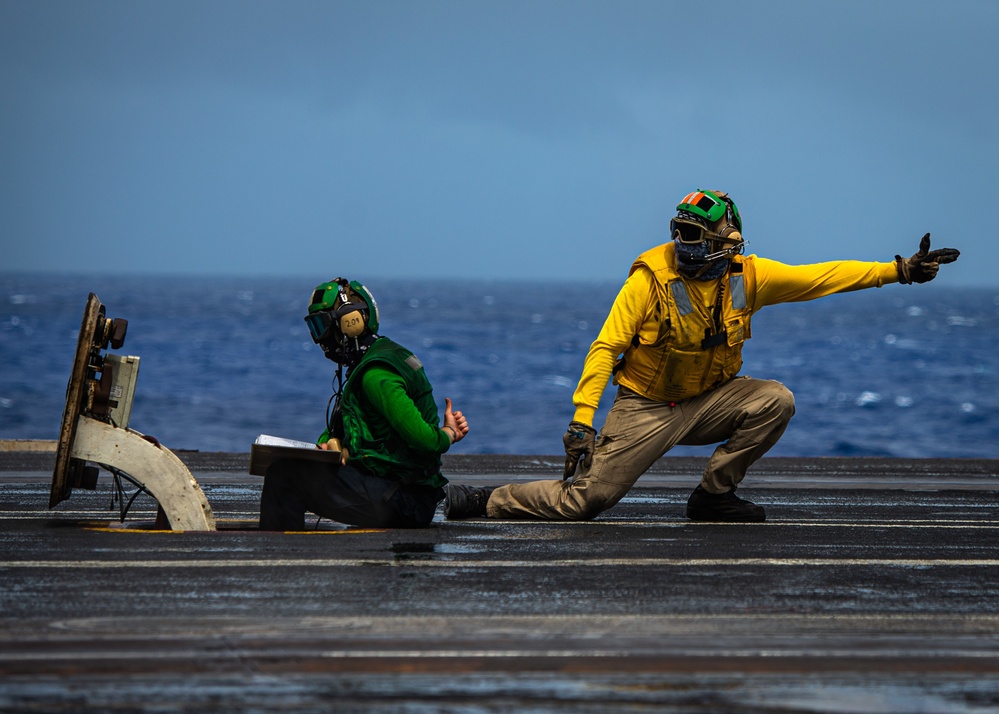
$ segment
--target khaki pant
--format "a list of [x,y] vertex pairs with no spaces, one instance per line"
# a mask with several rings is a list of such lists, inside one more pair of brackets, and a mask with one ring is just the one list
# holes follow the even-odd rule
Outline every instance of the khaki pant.
[[650,400],[621,387],[597,440],[591,466],[587,469],[580,466],[574,479],[567,481],[553,480],[503,486],[493,492],[487,506],[488,517],[511,519],[586,520],[615,505],[654,462],[676,445],[701,445],[722,442],[714,451],[702,476],[701,485],[711,493],[727,492],[739,484],[750,466],[778,441],[794,413],[793,394],[780,382],[739,377],[713,390],[675,405]]

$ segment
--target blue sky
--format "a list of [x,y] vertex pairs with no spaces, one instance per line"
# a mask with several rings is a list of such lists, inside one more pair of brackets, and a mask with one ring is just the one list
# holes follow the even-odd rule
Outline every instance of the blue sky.
[[696,187],[727,189],[741,208],[750,251],[792,264],[835,259],[887,260],[914,252],[923,233],[931,230],[935,246],[959,247],[963,258],[940,273],[948,284],[996,285],[992,202],[998,193],[999,4],[992,0],[726,1],[715,3],[557,0],[282,2],[0,0],[0,241],[3,270],[146,273],[216,273],[375,277],[512,278],[620,281],[636,254],[667,239],[668,221],[679,198]]

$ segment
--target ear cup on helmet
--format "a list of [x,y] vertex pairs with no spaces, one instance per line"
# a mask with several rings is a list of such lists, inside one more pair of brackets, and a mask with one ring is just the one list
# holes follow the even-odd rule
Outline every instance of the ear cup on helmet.
[[347,338],[355,338],[360,336],[366,329],[366,324],[362,310],[354,310],[340,316],[339,322],[341,331]]
[[738,242],[743,240],[742,236],[739,230],[732,225],[726,225],[719,234],[722,237],[734,242]]

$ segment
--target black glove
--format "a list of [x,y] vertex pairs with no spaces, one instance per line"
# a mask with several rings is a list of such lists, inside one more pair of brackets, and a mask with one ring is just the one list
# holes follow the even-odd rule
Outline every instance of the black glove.
[[566,455],[565,468],[563,480],[571,478],[575,473],[579,460],[583,457],[583,465],[587,467],[591,466],[597,432],[593,427],[574,420],[569,426],[563,438]]
[[904,284],[923,283],[930,281],[936,276],[940,264],[950,263],[956,261],[960,254],[959,249],[947,248],[930,251],[930,233],[926,233],[921,240],[919,251],[907,260],[898,255],[895,256],[899,282]]

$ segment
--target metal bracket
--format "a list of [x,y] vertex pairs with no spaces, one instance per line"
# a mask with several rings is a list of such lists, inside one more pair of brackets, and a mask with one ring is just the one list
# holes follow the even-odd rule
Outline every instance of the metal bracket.
[[[99,469],[86,462],[109,466],[127,474],[156,499],[172,530],[216,531],[215,518],[202,490],[189,470],[172,451],[134,431],[124,427],[129,417],[139,358],[101,354],[109,345],[117,349],[124,343],[127,321],[106,319],[104,306],[94,293],[90,293],[82,321],[73,368],[67,388],[66,401],[57,449],[49,507],[53,507],[70,496],[73,488],[95,489]],[[121,426],[114,423],[115,417],[122,421]]]
[[172,451],[147,440],[140,434],[131,430],[118,428],[81,414],[77,423],[76,436],[69,455],[73,458],[111,466],[125,472],[150,492],[164,512],[172,530],[199,531],[212,531],[216,529],[215,519],[210,506],[201,488],[189,470]]

